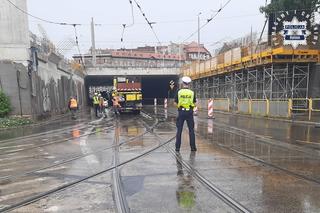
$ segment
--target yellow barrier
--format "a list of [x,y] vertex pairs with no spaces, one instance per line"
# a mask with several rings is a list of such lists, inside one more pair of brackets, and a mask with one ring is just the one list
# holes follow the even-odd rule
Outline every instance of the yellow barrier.
[[[320,112],[320,98],[312,98],[314,99],[310,99],[310,103],[309,103],[310,105],[309,120],[311,120],[312,114],[314,112]],[[317,106],[319,108],[315,108],[315,107],[314,103],[318,103]]]
[[265,99],[238,99],[238,107],[237,112],[246,114],[270,117],[279,117],[292,118],[293,112],[305,112],[308,116],[308,120],[312,120],[312,112],[320,112],[320,98],[295,98],[293,99],[281,99],[277,100],[277,99],[273,100]]
[[213,99],[213,109],[216,110],[225,111],[230,112],[230,99],[228,98],[215,98],[217,99]]
[[311,120],[312,108],[312,99],[304,98],[295,98],[291,100],[293,101],[292,102],[291,109],[290,108],[291,113],[295,111],[298,112],[304,112],[308,113],[308,119]]

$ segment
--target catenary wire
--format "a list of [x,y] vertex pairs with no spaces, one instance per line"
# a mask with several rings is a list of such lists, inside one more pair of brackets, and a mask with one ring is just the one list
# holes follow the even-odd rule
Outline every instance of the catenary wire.
[[146,16],[141,7],[137,1],[138,0],[134,0],[134,1],[136,4],[136,5],[144,18],[147,23],[151,29],[153,33],[159,44],[160,46],[161,44],[161,42],[159,38],[152,25],[157,23],[155,22],[150,22],[148,18]]
[[82,25],[80,24],[74,24],[63,22],[57,22],[41,18],[37,16],[33,15],[26,11],[22,9],[15,4],[10,0],[7,0],[8,4],[9,3],[18,10],[27,15],[38,20],[48,23],[52,24],[61,25],[67,25],[71,26],[78,25]]
[[134,14],[132,0],[129,0],[130,5],[131,9],[132,23],[128,25],[126,24],[122,24],[123,28],[121,38],[121,43],[123,43],[124,39],[124,37],[125,29],[131,27],[135,24]]
[[183,41],[184,42],[186,42],[187,41],[202,29],[206,26],[213,20],[218,16],[219,13],[220,15],[221,11],[233,0],[229,0],[221,7],[220,8],[213,16],[208,19],[207,19],[206,23],[201,26],[200,27],[199,29],[194,32]]

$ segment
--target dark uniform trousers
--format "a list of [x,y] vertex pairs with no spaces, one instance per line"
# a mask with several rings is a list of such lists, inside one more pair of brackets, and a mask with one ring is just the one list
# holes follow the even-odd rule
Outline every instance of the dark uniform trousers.
[[180,151],[181,141],[181,137],[184,123],[186,120],[189,131],[189,136],[190,146],[192,151],[196,151],[195,139],[194,126],[193,110],[191,109],[188,111],[178,110],[178,116],[176,122],[177,129],[176,142],[176,151]]

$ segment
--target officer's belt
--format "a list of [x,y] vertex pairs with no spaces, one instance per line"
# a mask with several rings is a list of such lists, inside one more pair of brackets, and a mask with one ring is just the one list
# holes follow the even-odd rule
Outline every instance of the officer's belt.
[[180,110],[185,111],[190,111],[192,109],[188,108],[190,109],[184,108],[180,108]]

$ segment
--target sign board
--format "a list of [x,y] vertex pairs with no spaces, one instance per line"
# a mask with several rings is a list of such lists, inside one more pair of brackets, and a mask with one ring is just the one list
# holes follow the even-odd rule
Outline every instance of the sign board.
[[314,23],[312,14],[305,11],[294,11],[290,12],[289,11],[278,14],[273,24],[272,31],[272,45],[276,47],[279,46],[290,46],[294,49],[297,49],[299,47],[310,48],[314,48],[317,44],[319,40],[319,35],[318,26]]

